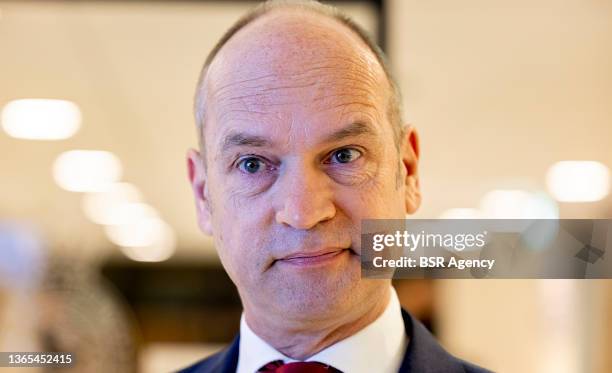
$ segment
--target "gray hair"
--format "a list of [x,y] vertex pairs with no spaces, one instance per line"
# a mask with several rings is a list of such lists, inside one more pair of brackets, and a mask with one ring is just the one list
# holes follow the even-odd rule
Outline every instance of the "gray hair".
[[369,48],[373,52],[381,66],[387,78],[391,90],[390,101],[387,105],[387,113],[392,125],[396,147],[399,151],[399,145],[404,129],[401,114],[401,96],[398,84],[390,72],[386,56],[376,43],[371,40],[366,31],[346,15],[333,6],[325,5],[313,0],[268,0],[258,5],[243,16],[227,30],[208,55],[201,71],[196,90],[194,104],[194,110],[200,149],[204,151],[204,125],[206,117],[206,79],[208,68],[222,47],[240,30],[257,19],[273,10],[283,8],[306,10],[322,16],[328,17],[338,21],[356,34]]

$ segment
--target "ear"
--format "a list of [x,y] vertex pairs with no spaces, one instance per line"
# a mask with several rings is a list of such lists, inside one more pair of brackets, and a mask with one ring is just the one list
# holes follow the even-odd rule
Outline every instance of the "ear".
[[406,126],[402,137],[401,153],[401,160],[406,172],[405,180],[406,214],[412,214],[416,212],[420,206],[421,202],[421,195],[419,183],[418,168],[418,163],[420,154],[418,133],[412,125]]
[[198,225],[203,232],[208,235],[212,235],[211,210],[208,195],[206,173],[202,157],[198,151],[194,149],[189,149],[187,153],[187,159],[188,175],[194,196],[197,216]]

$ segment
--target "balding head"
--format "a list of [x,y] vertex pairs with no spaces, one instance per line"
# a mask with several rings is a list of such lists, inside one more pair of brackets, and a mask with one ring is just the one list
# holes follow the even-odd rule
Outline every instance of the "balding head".
[[[344,75],[346,79],[368,79],[372,92],[385,92],[386,119],[392,127],[396,147],[398,147],[403,128],[401,119],[400,96],[398,87],[391,75],[384,54],[370,39],[365,32],[349,18],[333,7],[313,1],[267,1],[246,14],[227,31],[207,57],[197,85],[194,108],[200,147],[204,152],[205,125],[216,105],[215,94],[223,98],[223,89],[235,82],[251,81],[253,86],[267,78],[278,79],[287,78],[295,82],[309,74],[318,76],[319,82],[323,83],[326,75],[337,74]],[[262,93],[253,98],[265,101],[266,95]],[[243,99],[242,110],[250,110],[248,104]]]

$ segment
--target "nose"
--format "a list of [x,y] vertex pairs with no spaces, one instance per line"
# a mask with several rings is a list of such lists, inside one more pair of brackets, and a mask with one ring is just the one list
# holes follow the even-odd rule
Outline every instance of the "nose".
[[302,164],[291,169],[286,169],[279,181],[278,206],[276,213],[276,219],[277,223],[292,227],[296,229],[307,230],[312,228],[320,223],[333,218],[336,213],[336,209],[333,199],[333,192],[330,187],[330,180],[325,173],[312,166]]

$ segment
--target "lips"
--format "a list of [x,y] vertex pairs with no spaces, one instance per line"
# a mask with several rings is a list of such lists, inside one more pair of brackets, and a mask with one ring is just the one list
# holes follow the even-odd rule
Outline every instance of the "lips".
[[305,267],[328,264],[333,262],[341,256],[349,253],[350,249],[346,248],[327,248],[327,249],[315,251],[306,251],[293,253],[276,260],[276,262],[300,267]]
[[333,254],[338,253],[347,249],[341,248],[331,248],[315,251],[305,251],[293,253],[279,259],[280,260],[290,260],[304,258],[313,258]]

